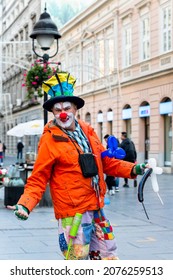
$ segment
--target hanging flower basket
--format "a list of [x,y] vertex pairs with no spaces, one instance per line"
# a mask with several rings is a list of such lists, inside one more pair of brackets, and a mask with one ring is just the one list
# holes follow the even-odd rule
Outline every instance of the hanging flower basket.
[[[47,80],[48,79],[57,72],[59,71],[59,70],[58,66],[54,67],[50,67],[49,65],[50,63],[49,62],[41,64],[40,61],[41,60],[36,60],[36,62],[35,63],[31,65],[31,69],[27,71],[24,72],[24,82],[22,85],[22,87],[26,87],[27,89],[27,97],[28,99],[32,99],[35,96],[42,97],[43,95],[42,86],[42,82]],[[57,63],[55,64],[60,65],[60,63]]]

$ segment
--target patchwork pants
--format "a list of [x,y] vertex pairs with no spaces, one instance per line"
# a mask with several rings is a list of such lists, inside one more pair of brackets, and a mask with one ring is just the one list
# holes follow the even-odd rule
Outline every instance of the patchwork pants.
[[118,259],[116,250],[117,248],[113,231],[112,227],[110,224],[109,220],[106,219],[103,209],[93,211],[88,211],[83,214],[81,223],[76,236],[73,240],[69,238],[69,234],[73,221],[74,217],[65,218],[58,220],[59,226],[58,225],[59,233],[59,242],[60,248],[65,258],[69,260],[88,260],[86,259],[95,260],[111,260]]

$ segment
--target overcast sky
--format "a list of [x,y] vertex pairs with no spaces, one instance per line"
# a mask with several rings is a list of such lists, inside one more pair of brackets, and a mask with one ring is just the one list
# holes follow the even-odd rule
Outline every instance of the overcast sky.
[[48,7],[49,3],[55,5],[61,5],[65,3],[71,4],[74,5],[79,5],[77,6],[82,5],[88,6],[90,5],[95,1],[97,0],[50,0],[46,2],[45,0],[42,0],[43,5],[46,5],[43,3],[46,3]]
[[57,24],[58,28],[60,28],[67,22],[80,12],[85,9],[97,0],[50,0],[46,2],[45,0],[42,0],[42,9],[43,11],[45,7],[45,3],[46,3],[47,11],[50,15],[53,21]]

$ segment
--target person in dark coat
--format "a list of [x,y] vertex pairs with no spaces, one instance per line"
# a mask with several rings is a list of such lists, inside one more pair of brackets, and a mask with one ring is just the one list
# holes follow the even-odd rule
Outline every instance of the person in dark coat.
[[[136,162],[137,156],[136,149],[134,144],[133,141],[130,140],[127,136],[127,132],[121,132],[121,137],[122,143],[121,141],[120,147],[125,150],[126,154],[125,158],[122,160],[134,163]],[[128,183],[128,179],[126,178],[124,178],[124,182],[125,182],[123,186],[124,187],[129,187]],[[134,183],[134,187],[137,187],[137,181],[135,178]]]
[[3,156],[5,159],[5,153],[7,148],[6,147],[5,143],[3,143]]
[[18,161],[22,161],[23,157],[23,151],[24,145],[21,140],[18,140],[17,147],[17,159]]
[[3,145],[0,139],[0,167],[3,166]]

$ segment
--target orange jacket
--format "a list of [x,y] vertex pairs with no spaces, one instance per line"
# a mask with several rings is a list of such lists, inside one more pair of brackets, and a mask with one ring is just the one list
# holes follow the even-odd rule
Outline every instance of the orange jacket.
[[[74,216],[76,212],[83,213],[90,210],[95,210],[99,208],[98,199],[94,190],[91,184],[91,178],[84,178],[82,174],[78,161],[78,153],[74,145],[65,133],[56,126],[55,126],[52,121],[45,126],[43,135],[40,140],[37,159],[35,163],[32,175],[28,178],[24,193],[19,200],[18,203],[24,205],[31,211],[39,202],[46,188],[47,183],[49,182],[52,199],[56,219],[70,216]],[[98,166],[100,194],[100,207],[104,207],[104,197],[106,190],[106,185],[104,179],[104,173],[110,175],[120,177],[126,177],[131,178],[131,171],[134,164],[120,160],[107,158],[101,159],[101,152],[105,150],[99,139],[91,126],[79,120],[79,123],[83,130],[89,141]]]

